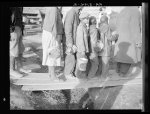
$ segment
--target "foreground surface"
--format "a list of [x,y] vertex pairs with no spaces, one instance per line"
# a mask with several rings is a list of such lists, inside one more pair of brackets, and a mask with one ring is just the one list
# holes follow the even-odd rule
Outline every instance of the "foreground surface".
[[[84,102],[88,97],[87,89],[83,89],[83,88],[79,89],[65,90],[61,90],[41,91],[37,91],[33,92],[29,91],[22,91],[21,88],[22,86],[17,85],[17,86],[11,83],[10,88],[10,105],[11,109],[33,109],[38,110],[65,109],[82,109],[82,106]],[[142,85],[140,84],[136,84],[132,85],[127,85],[114,87],[96,88],[90,89],[90,93],[92,97],[93,103],[94,101],[93,108],[91,105],[91,109],[141,109],[142,105]],[[24,68],[29,69],[27,68],[32,69],[33,74],[34,73],[47,73],[47,68],[42,66],[41,65],[42,52],[41,47],[41,37],[40,33],[39,35],[35,35],[26,37],[24,39],[25,46],[29,46],[33,48],[33,50],[31,53],[25,54],[27,58],[27,60],[24,64]],[[33,52],[35,53],[37,54],[33,54]]]

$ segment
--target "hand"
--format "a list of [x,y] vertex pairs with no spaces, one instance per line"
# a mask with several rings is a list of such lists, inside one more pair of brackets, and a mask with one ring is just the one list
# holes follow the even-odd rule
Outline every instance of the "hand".
[[96,56],[96,54],[95,53],[91,53],[90,55],[90,59],[94,59]]
[[100,49],[101,51],[103,49],[104,45],[100,39],[97,43],[97,45]]
[[77,48],[74,44],[72,48],[73,52],[73,53],[77,52]]
[[142,48],[142,43],[136,43],[136,47],[140,48],[141,46]]
[[67,47],[66,53],[67,55],[72,54],[72,48],[71,47]]

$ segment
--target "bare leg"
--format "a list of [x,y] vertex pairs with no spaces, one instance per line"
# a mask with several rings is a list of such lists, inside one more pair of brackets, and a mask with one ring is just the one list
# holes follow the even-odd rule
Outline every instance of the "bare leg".
[[20,57],[17,57],[15,58],[16,62],[16,69],[19,73],[21,66],[22,68],[22,62]]
[[88,74],[88,78],[92,78],[96,76],[95,75],[98,69],[98,62],[99,62],[97,57],[95,58],[91,60],[90,59],[91,66]]
[[98,57],[98,61],[99,61],[98,65],[98,69],[96,73],[96,76],[100,76],[102,71],[102,57],[100,57],[102,56]]
[[14,77],[15,78],[19,78],[23,76],[20,72],[16,71],[15,66],[15,57],[12,57],[11,55],[10,60],[10,77],[13,78]]
[[13,70],[14,72],[15,68],[15,57],[11,56],[10,57],[10,70]]
[[102,57],[102,75],[101,73],[102,77],[106,77],[108,75],[109,69],[109,58],[111,57]]
[[55,70],[55,66],[50,66],[48,67],[49,71],[49,75],[51,80],[55,80],[59,78],[56,77]]

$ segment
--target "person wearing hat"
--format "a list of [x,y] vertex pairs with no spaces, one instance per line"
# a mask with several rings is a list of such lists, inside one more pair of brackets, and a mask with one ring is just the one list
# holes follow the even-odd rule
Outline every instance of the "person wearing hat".
[[117,37],[113,37],[111,33],[109,24],[108,23],[108,17],[105,15],[101,17],[100,22],[100,26],[99,28],[101,36],[101,41],[103,42],[104,46],[102,50],[99,54],[100,58],[100,61],[102,61],[102,65],[100,65],[98,70],[98,74],[101,73],[102,77],[106,78],[105,77],[107,76],[109,69],[110,52],[111,50],[111,42],[116,40]]
[[80,21],[80,23],[77,29],[76,37],[75,41],[76,39],[77,52],[76,56],[77,58],[77,62],[76,67],[75,74],[77,77],[78,78],[85,78],[87,74],[87,73],[86,71],[82,71],[79,69],[79,65],[78,62],[80,59],[81,58],[87,59],[87,53],[89,52],[88,41],[88,32],[86,23],[87,25],[89,21],[89,15],[88,13],[84,13],[82,12],[79,17]]
[[72,79],[76,77],[74,77],[75,75],[74,73],[76,61],[75,53],[76,55],[76,47],[75,43],[76,35],[77,28],[79,24],[79,13],[82,9],[84,7],[74,7],[68,11],[65,18],[64,22],[65,38],[64,40],[63,38],[63,43],[64,47],[63,45],[64,49],[63,47],[65,54],[64,53],[65,59],[65,64],[64,73],[66,77],[66,78],[70,79],[68,78],[72,78]]

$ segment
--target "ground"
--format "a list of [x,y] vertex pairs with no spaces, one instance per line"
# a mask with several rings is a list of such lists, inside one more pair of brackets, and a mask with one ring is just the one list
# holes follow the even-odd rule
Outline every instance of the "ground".
[[[76,109],[81,110],[84,103],[89,97],[87,90],[83,89],[62,90],[42,91],[33,91],[35,92],[27,91],[22,91],[20,86],[13,85],[10,80],[10,109],[13,110],[25,110],[23,109],[30,110],[59,110],[72,109],[70,110]],[[93,103],[89,102],[85,109],[93,109],[106,110],[115,109],[141,109],[142,107],[142,85],[131,85],[129,86],[119,86],[115,87],[99,88],[94,88],[90,89]],[[41,63],[42,55],[41,34],[39,29],[37,29],[32,33],[25,33],[23,40],[25,47],[31,47],[31,51],[26,51],[25,53],[27,58],[27,59],[24,63],[24,68],[27,69],[32,69],[32,72],[40,73],[44,73],[47,72],[47,67],[42,66]],[[98,18],[98,9],[100,8],[92,7],[88,8],[86,7],[83,11],[88,12]],[[37,53],[31,57],[27,57],[27,55],[34,54],[32,53]],[[66,13],[66,11],[63,12]]]
[[[82,89],[64,90],[50,91],[37,91],[33,92],[29,91],[23,91],[21,90],[21,86],[16,86],[11,83],[10,90],[10,108],[13,110],[21,109],[42,110],[51,110],[78,109],[83,109],[82,106],[84,102],[89,97],[87,91],[88,90]],[[121,86],[105,88],[95,88],[91,89],[92,99],[94,103],[87,106],[88,107],[92,109],[101,109],[99,110],[108,109],[141,109],[142,105],[142,85],[132,85],[128,86]],[[24,63],[24,68],[28,69],[32,69],[33,72],[47,72],[47,67],[45,67],[41,66],[42,52],[41,37],[41,33],[36,33],[38,34],[29,34],[24,37],[23,40],[25,47],[31,47],[31,51],[24,52],[28,55],[33,53],[33,52],[37,54],[34,56],[28,57],[26,61]]]

